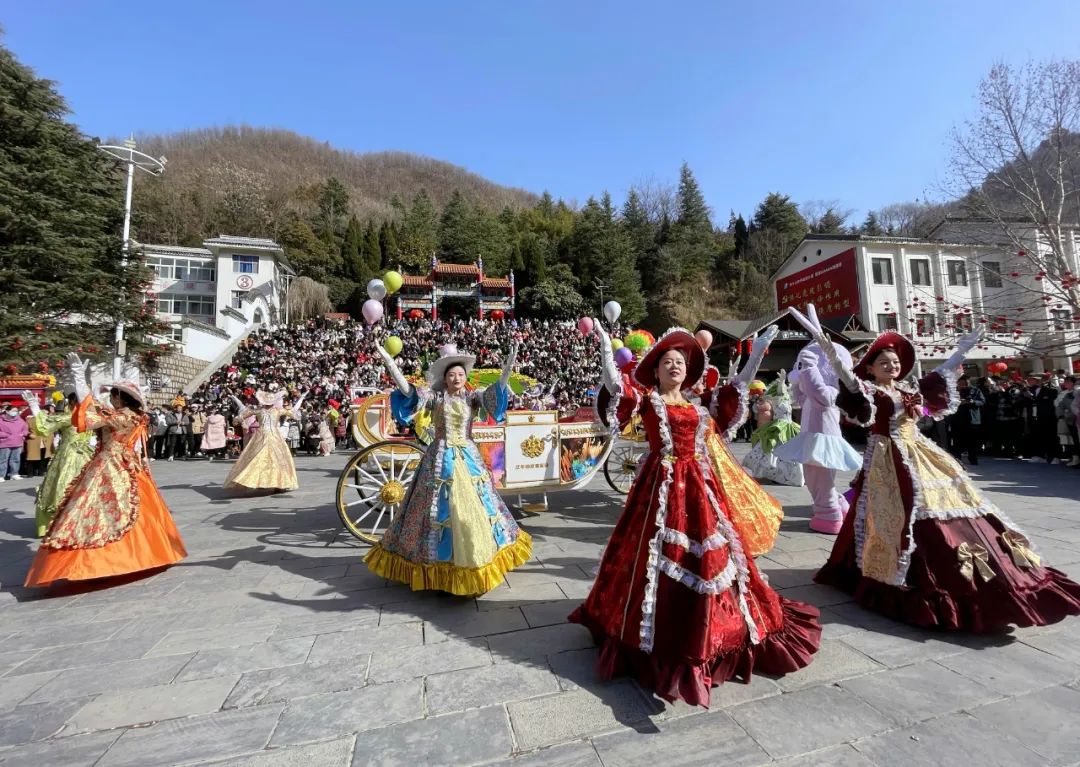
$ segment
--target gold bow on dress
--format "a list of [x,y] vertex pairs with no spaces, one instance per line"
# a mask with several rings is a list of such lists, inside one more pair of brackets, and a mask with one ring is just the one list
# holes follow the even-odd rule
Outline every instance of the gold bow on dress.
[[987,550],[982,544],[963,542],[957,548],[958,559],[960,563],[960,573],[973,584],[976,570],[984,582],[990,581],[995,574],[988,564],[989,559]]
[[1029,541],[1021,535],[1012,531],[1006,531],[1001,534],[1002,540],[1009,552],[1016,566],[1023,568],[1037,567],[1041,565],[1041,558],[1029,548]]

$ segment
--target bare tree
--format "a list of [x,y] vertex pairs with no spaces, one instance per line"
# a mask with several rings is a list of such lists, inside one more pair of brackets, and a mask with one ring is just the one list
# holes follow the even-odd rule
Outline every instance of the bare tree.
[[[1005,254],[1000,280],[1012,303],[980,318],[992,327],[1031,328],[1034,349],[1043,353],[1071,353],[1079,340],[1072,324],[1080,318],[1080,271],[1074,239],[1080,220],[1080,61],[1050,61],[1017,67],[996,64],[978,88],[978,115],[952,133],[953,156],[950,178],[953,193],[961,197],[968,217],[954,226],[964,226],[980,242]],[[1036,338],[1040,324],[1050,331]]]
[[676,185],[669,182],[659,180],[654,176],[650,176],[635,183],[632,187],[637,193],[650,222],[657,225],[664,220],[673,221],[678,217],[678,191]]
[[928,233],[954,206],[923,201],[894,203],[884,206],[874,212],[880,226],[887,235],[903,237],[925,237]]
[[329,287],[306,277],[299,277],[292,282],[288,294],[288,305],[290,319],[296,322],[303,322],[309,319],[320,316],[333,310],[333,306],[329,298]]
[[798,207],[811,232],[826,233],[841,232],[846,221],[854,214],[854,209],[845,207],[836,199],[828,200],[811,200],[800,203]]

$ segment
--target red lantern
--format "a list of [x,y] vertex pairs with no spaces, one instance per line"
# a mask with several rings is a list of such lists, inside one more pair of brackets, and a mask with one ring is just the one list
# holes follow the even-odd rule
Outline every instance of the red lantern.
[[747,355],[751,354],[753,350],[753,339],[747,339],[745,343],[746,347],[746,351]]
[[997,375],[1004,373],[1008,370],[1008,366],[1005,362],[999,361],[990,363],[987,367],[987,370],[991,373]]
[[502,310],[493,310],[490,314],[491,319],[498,321],[502,321],[505,317],[505,312]]

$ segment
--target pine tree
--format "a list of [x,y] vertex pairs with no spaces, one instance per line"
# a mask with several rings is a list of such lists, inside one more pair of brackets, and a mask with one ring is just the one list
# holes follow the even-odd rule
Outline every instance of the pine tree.
[[749,232],[745,221],[741,213],[734,222],[733,231],[736,258],[741,259],[745,257],[749,239]]
[[425,270],[432,254],[436,251],[439,220],[433,204],[426,191],[421,189],[414,198],[410,207],[403,219],[397,237],[401,261],[407,266]]
[[879,236],[883,234],[882,229],[876,214],[874,211],[869,211],[860,228],[862,234],[874,236]]
[[685,231],[703,235],[711,234],[712,227],[709,210],[695,178],[688,164],[684,163],[680,170],[680,180],[678,190],[679,215],[676,223]]
[[365,282],[380,273],[382,261],[379,232],[376,228],[373,221],[369,221],[363,236],[362,261],[365,272]]
[[79,348],[85,353],[109,355],[115,321],[125,321],[128,354],[157,354],[146,334],[163,330],[143,292],[150,276],[134,251],[128,265],[121,266],[122,199],[123,179],[115,164],[65,119],[68,107],[49,81],[40,79],[0,45],[0,283],[4,288],[0,293],[0,361],[9,371],[42,372],[62,365],[62,354]]
[[379,243],[381,258],[381,269],[397,269],[400,256],[400,252],[397,240],[397,236],[396,227],[390,222],[383,221],[379,231]]
[[845,219],[837,213],[834,209],[830,207],[824,213],[815,228],[815,232],[820,234],[839,233],[844,230]]
[[464,264],[474,262],[477,256],[477,246],[470,207],[459,191],[455,190],[446,204],[439,219],[438,232],[438,256],[440,261]]
[[320,216],[318,234],[328,243],[334,243],[342,231],[341,223],[349,212],[349,193],[345,186],[336,178],[331,177],[320,187],[318,202]]
[[786,236],[801,238],[807,232],[808,228],[805,220],[799,211],[797,205],[791,201],[789,196],[778,193],[770,193],[757,209],[752,223],[754,231],[771,231]]
[[645,316],[646,308],[631,242],[625,230],[613,220],[613,209],[608,198],[606,204],[590,198],[580,213],[569,243],[569,262],[587,299],[598,311],[600,307],[600,292],[595,283],[605,284],[604,301],[613,298],[621,303],[625,320],[633,324]]
[[357,282],[361,281],[366,273],[364,258],[361,252],[363,244],[363,234],[359,221],[355,216],[351,216],[345,231],[341,251],[341,255],[345,277]]

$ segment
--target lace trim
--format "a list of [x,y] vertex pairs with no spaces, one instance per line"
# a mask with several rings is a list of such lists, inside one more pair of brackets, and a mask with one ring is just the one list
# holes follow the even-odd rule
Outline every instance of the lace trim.
[[[437,521],[439,500],[441,493],[441,487],[436,483],[432,498],[429,516],[431,527],[431,531],[428,536],[428,560],[434,562],[438,559],[439,527]],[[445,438],[433,444],[428,449],[437,449],[433,472],[433,476],[436,481],[442,478],[445,452],[448,449]],[[406,506],[400,506],[402,512]]]
[[[704,486],[707,498],[714,513],[719,531],[728,540],[730,557],[736,568],[737,601],[747,627],[749,638],[752,644],[759,644],[761,640],[760,634],[746,598],[749,581],[749,568],[746,555],[742,546],[742,541],[721,509],[720,505],[708,482],[704,481]],[[695,448],[699,465],[703,478],[714,476],[708,461],[705,443],[705,438],[708,422],[704,409],[699,408],[699,423],[695,438]]]
[[728,543],[727,539],[718,532],[708,536],[705,540],[698,542],[691,539],[683,532],[669,528],[665,528],[662,535],[663,541],[680,547],[697,557],[702,557],[706,552],[719,549]]
[[[657,588],[657,580],[660,564],[661,541],[666,525],[668,495],[673,478],[673,471],[671,463],[663,459],[660,464],[663,477],[658,490],[657,505],[655,520],[657,531],[650,542],[645,574],[646,580],[642,605],[642,616],[639,632],[639,648],[646,653],[651,653],[653,648],[655,607]],[[673,454],[673,442],[665,405],[658,393],[654,390],[649,393],[650,402],[657,414],[659,435],[662,443],[662,454],[667,455]]]
[[660,568],[663,573],[699,594],[705,594],[718,595],[730,589],[737,575],[737,567],[734,559],[730,559],[723,571],[710,580],[706,580],[682,567],[666,557],[660,557]]
[[[726,441],[731,442],[735,437],[738,430],[745,422],[749,415],[749,388],[746,382],[739,380],[733,380],[730,384],[738,394],[736,410],[730,422],[724,429],[723,436]],[[710,414],[719,425],[718,408],[719,397],[715,396],[722,387],[718,386],[714,393],[710,407]]]
[[946,407],[931,414],[932,419],[937,421],[955,413],[959,407],[960,401],[960,397],[957,386],[957,382],[961,374],[956,368],[949,368],[941,366],[932,371],[942,377],[945,382],[948,399]]

